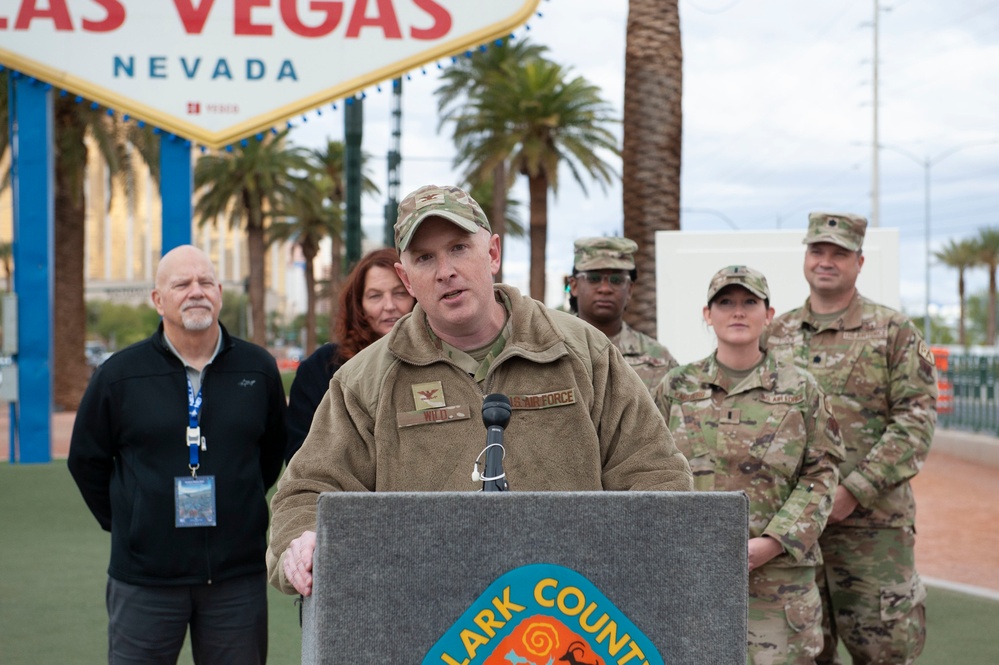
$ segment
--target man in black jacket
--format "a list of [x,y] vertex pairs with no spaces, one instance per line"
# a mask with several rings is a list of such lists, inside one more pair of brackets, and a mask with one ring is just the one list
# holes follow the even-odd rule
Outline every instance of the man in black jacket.
[[190,625],[194,662],[265,663],[267,648],[267,610],[264,551],[268,517],[265,495],[280,473],[285,443],[285,396],[275,361],[266,350],[231,336],[218,321],[223,292],[207,254],[192,246],[180,246],[161,258],[151,298],[163,321],[154,335],[113,355],[94,374],[78,410],[70,445],[69,468],[91,512],[112,538],[107,597],[109,620],[109,663],[175,663]]

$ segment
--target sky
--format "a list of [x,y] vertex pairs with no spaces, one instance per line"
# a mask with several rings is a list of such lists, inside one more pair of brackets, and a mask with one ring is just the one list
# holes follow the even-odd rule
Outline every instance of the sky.
[[[681,229],[698,231],[727,230],[803,229],[812,210],[856,212],[872,218],[872,195],[875,2],[859,0],[679,0],[683,52],[683,148],[681,178]],[[931,256],[949,241],[976,236],[980,228],[999,225],[999,0],[881,0],[878,7],[879,226],[900,230],[900,295],[904,311],[917,317],[925,311],[927,265],[930,277],[929,310],[953,319],[957,302],[957,273]],[[548,46],[548,56],[599,87],[619,120],[623,116],[624,58],[627,4],[624,0],[542,0],[538,15],[513,35]],[[454,152],[449,126],[438,131],[437,104],[438,68],[432,63],[403,82],[401,195],[425,184],[457,184],[462,175],[451,166]],[[590,181],[585,194],[563,169],[558,193],[549,196],[548,304],[561,304],[557,285],[572,266],[572,243],[577,237],[623,233],[620,180],[604,189]],[[385,191],[390,130],[390,86],[366,90],[364,144],[373,180]],[[326,112],[299,123],[291,135],[295,144],[311,146],[343,137],[343,112]],[[527,289],[527,241],[507,240],[503,280]],[[367,237],[381,239],[384,200],[366,200],[362,219]],[[988,275],[980,269],[969,272],[969,291],[984,291]],[[526,203],[526,181],[521,177],[511,196]],[[927,252],[926,175],[930,181],[929,258]],[[607,155],[619,175],[620,159]],[[522,221],[529,219],[526,205],[519,210]],[[620,124],[610,127],[620,137]]]

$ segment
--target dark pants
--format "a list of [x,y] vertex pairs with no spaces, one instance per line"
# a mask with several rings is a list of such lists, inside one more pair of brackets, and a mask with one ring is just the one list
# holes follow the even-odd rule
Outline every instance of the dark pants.
[[143,664],[176,664],[189,626],[194,663],[215,664],[264,665],[267,653],[267,602],[265,573],[260,573],[205,585],[159,587],[131,585],[109,577],[106,594],[109,619],[108,637],[109,645],[108,661],[110,665]]

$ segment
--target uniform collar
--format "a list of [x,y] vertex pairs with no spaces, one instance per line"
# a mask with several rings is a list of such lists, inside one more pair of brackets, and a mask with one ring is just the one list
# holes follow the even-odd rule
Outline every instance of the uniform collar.
[[732,385],[729,377],[719,365],[716,357],[716,353],[712,353],[705,361],[703,368],[708,384],[719,387],[728,394],[735,394],[749,391],[755,388],[760,388],[767,391],[773,391],[777,384],[777,373],[776,362],[773,355],[764,350],[764,357],[761,363],[747,376],[736,385]]
[[848,330],[860,328],[862,324],[863,314],[863,302],[859,291],[855,290],[854,294],[842,315],[833,322],[822,327],[813,313],[811,307],[811,296],[806,300],[802,321],[818,332],[825,330]]
[[[523,356],[535,362],[549,362],[567,353],[565,338],[555,325],[545,307],[532,299],[525,297],[513,286],[498,284],[494,286],[502,302],[509,304],[510,316],[508,322],[510,334],[505,347],[493,364],[512,354]],[[448,360],[447,355],[435,340],[426,322],[426,314],[418,302],[413,311],[401,318],[387,337],[388,346],[392,353],[404,361],[416,365],[426,365],[443,360]]]

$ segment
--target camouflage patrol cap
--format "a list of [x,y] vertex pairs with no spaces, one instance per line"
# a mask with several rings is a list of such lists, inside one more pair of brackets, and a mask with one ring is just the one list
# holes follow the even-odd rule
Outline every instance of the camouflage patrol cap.
[[419,225],[426,219],[432,217],[439,217],[453,223],[469,233],[476,233],[480,227],[491,232],[489,221],[479,205],[467,192],[457,187],[429,185],[420,188],[406,196],[399,205],[397,221],[394,226],[395,243],[398,250],[402,252],[407,248]]
[[593,237],[580,239],[574,242],[574,269],[580,271],[606,269],[636,270],[634,255],[639,246],[632,240],[621,237]]
[[855,214],[841,213],[811,212],[809,216],[809,227],[802,244],[809,244],[821,242],[829,242],[853,251],[859,251],[862,246],[868,222],[864,217]]
[[707,303],[710,304],[713,298],[725,287],[731,285],[741,286],[758,297],[769,300],[770,296],[766,278],[762,273],[746,266],[738,265],[732,265],[719,270],[712,278],[709,285],[707,296]]

